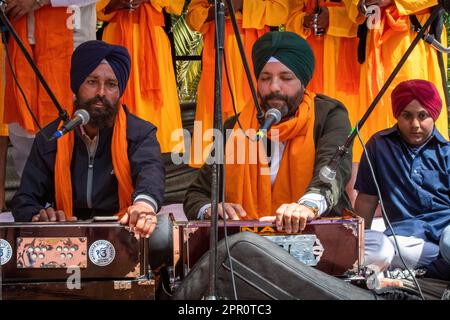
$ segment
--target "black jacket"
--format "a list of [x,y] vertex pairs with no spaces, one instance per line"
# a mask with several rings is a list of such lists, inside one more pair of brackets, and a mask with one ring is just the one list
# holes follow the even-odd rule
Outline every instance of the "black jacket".
[[[328,206],[327,215],[338,216],[342,214],[342,210],[352,208],[347,194],[345,188],[351,176],[351,160],[352,162],[351,148],[348,154],[344,156],[337,171],[336,178],[331,184],[321,182],[319,178],[319,172],[322,167],[326,165],[335,153],[336,149],[344,144],[351,128],[346,108],[339,101],[320,94],[316,94],[315,101],[315,119],[313,136],[316,150],[313,177],[305,193],[317,193],[322,194],[325,198]],[[203,165],[199,171],[197,177],[188,189],[183,206],[187,217],[191,220],[197,219],[198,212],[203,205],[211,202],[211,165]],[[226,121],[224,125],[225,129],[233,128],[236,122],[235,116]],[[292,199],[292,201],[296,201],[300,199]]]
[[[87,148],[81,138],[81,134],[78,127],[75,135],[74,150],[71,165],[74,215],[81,219],[88,219],[94,216],[105,215],[111,215],[117,212],[119,208],[118,199],[118,181],[114,174],[111,153],[111,144],[113,128],[101,129],[98,144],[93,161],[93,180],[91,192],[88,191],[88,176],[89,156]],[[15,221],[31,221],[32,216],[36,214],[48,204],[54,205],[55,200],[54,169],[57,145],[56,141],[48,142],[46,137],[50,137],[57,129],[59,120],[49,124],[40,132],[36,136],[31,152],[24,169],[20,186],[12,201],[12,211]],[[150,123],[141,119],[130,113],[125,108],[127,115],[127,129],[128,153],[134,190],[132,202],[137,195],[144,194],[153,198],[160,208],[164,195],[165,174],[161,156],[159,143],[156,137],[156,127]],[[91,206],[88,206],[88,196],[90,192]]]

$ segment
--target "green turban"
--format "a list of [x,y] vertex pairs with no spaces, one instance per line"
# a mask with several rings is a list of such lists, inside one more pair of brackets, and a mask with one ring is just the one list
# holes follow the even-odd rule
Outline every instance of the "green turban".
[[266,33],[255,42],[252,51],[252,58],[254,66],[255,77],[258,78],[262,70],[267,62],[272,56],[289,68],[297,77],[306,88],[313,75],[315,61],[312,49],[305,39],[294,33],[290,32],[281,32],[275,31]]

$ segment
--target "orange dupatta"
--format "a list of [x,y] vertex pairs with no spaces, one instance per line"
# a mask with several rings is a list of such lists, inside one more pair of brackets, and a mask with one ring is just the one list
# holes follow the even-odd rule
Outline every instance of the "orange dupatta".
[[[215,27],[214,22],[211,22],[208,30],[204,35],[204,46],[202,54],[202,77],[204,78],[203,82],[213,85],[215,82],[215,76],[214,72],[215,68]],[[256,80],[253,74],[253,63],[251,56],[252,48],[257,39],[270,30],[267,26],[262,29],[242,29],[242,21],[240,18],[237,22],[243,41],[243,45],[244,49],[252,76],[253,83],[255,84]],[[223,71],[222,76],[223,99],[222,103],[223,107],[222,113],[233,113],[231,96],[227,84],[225,71]],[[234,32],[232,25],[231,20],[227,19],[225,25],[225,57],[227,60],[227,65],[230,69],[232,59],[236,58],[229,49],[227,51],[227,43],[230,37],[235,41]],[[214,90],[206,90],[204,93],[206,103],[204,107],[210,115],[214,112]],[[251,97],[251,92],[250,87],[246,81],[243,85],[245,90],[245,96]],[[233,86],[234,80],[230,70],[232,80],[231,78],[230,80]],[[241,55],[238,55],[237,59],[241,59]]]
[[[117,23],[121,31],[115,35],[114,43],[124,46],[130,51],[131,60],[135,57],[131,52],[135,50],[139,50],[139,64],[140,74],[139,90],[143,97],[150,98],[155,102],[155,106],[164,106],[163,97],[161,93],[161,86],[159,78],[158,63],[155,41],[151,39],[156,39],[155,30],[154,26],[164,26],[164,16],[162,12],[158,12],[150,3],[144,3],[136,10],[130,12],[126,10],[117,11],[111,21]],[[134,101],[134,91],[128,86],[123,95],[123,102]],[[134,26],[136,23],[139,28],[139,39],[134,42]],[[130,74],[130,79],[134,79],[133,67]],[[138,48],[134,47],[137,41]],[[132,60],[131,65],[135,65]]]
[[367,79],[370,97],[374,97],[379,92],[384,82],[385,74],[382,59],[382,44],[386,41],[393,35],[398,32],[407,31],[409,28],[409,16],[404,16],[400,15],[395,5],[387,7],[382,11],[380,24],[378,29],[373,29],[371,40],[371,44],[369,47],[368,57],[367,62],[370,73]]
[[[28,36],[27,15],[12,23],[25,47],[34,60],[62,107],[67,109],[68,113],[72,114],[72,93],[70,87],[70,77],[69,73],[71,56],[73,51],[73,30],[69,29],[66,24],[69,16],[65,8],[54,8],[47,6],[34,11],[35,21],[35,30],[34,34],[35,44],[33,48],[29,43]],[[15,41],[11,38],[8,42],[8,46],[12,67],[23,90],[32,111],[37,117],[39,124],[43,127],[58,117],[58,112],[45,91],[38,81],[35,75]],[[24,100],[12,76],[10,68],[6,67],[5,105],[8,111],[5,115],[5,123],[19,122],[21,126],[31,132],[35,132],[37,129],[27,108]]]
[[[316,61],[314,68],[314,73],[312,78],[307,88],[313,92],[324,92],[324,63],[325,37],[327,37],[326,33],[322,36],[315,36],[311,29],[311,34],[305,39],[311,47],[314,53],[314,57]],[[344,46],[340,46],[339,59],[338,64],[341,58],[349,59],[353,57],[348,57],[347,49],[349,49],[346,42],[344,40]],[[315,10],[316,6],[316,0],[308,0],[305,6],[305,13],[311,13]],[[322,0],[318,2],[320,7],[337,7],[344,6],[344,3],[326,2]],[[343,50],[347,55],[340,55]],[[346,70],[345,71],[355,72],[355,70]],[[346,68],[349,64],[343,64]],[[342,73],[348,75],[353,73]],[[356,65],[358,64],[356,59],[355,61]],[[355,57],[357,57],[356,52],[355,53]],[[359,88],[359,81],[358,83],[358,90]]]
[[[114,126],[111,146],[113,167],[118,183],[119,207],[119,212],[115,214],[122,218],[127,209],[131,204],[131,197],[133,190],[130,165],[127,152],[128,146],[126,135],[126,115],[124,108],[120,107]],[[55,164],[55,191],[56,209],[64,211],[67,219],[73,216],[72,182],[70,170],[74,144],[74,133],[73,131],[58,139],[57,144],[57,150]]]
[[[290,203],[298,200],[305,192],[313,176],[315,156],[315,147],[313,135],[314,123],[314,100],[315,94],[306,90],[295,117],[273,127],[269,134],[270,139],[286,142],[283,155],[275,182],[272,188],[269,172],[268,161],[262,141],[258,141],[258,158],[256,162],[252,160],[252,151],[257,150],[250,145],[252,142],[245,138],[242,150],[237,142],[240,132],[238,124],[235,125],[233,132],[227,142],[225,155],[226,197],[225,202],[241,204],[247,213],[246,219],[250,220],[275,214],[276,209],[284,203]],[[259,126],[256,116],[256,110],[253,103],[247,103],[239,117],[244,130],[252,129],[256,130]],[[244,154],[245,164],[236,163],[235,159]],[[279,129],[279,134],[275,135],[274,129]]]

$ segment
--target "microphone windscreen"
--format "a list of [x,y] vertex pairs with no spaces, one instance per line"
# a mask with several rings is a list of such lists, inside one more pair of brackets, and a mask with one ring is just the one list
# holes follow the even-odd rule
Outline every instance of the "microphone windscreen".
[[281,111],[275,108],[270,108],[266,113],[265,117],[266,119],[270,116],[273,116],[275,118],[275,122],[273,123],[277,124],[281,120],[282,116]]
[[86,125],[90,120],[90,116],[88,112],[84,109],[79,109],[75,111],[74,116],[74,117],[79,116],[82,120],[82,125]]

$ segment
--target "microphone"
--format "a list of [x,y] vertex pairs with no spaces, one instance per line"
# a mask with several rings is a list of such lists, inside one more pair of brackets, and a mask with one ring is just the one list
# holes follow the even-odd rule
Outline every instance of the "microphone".
[[[432,35],[430,33],[426,32],[422,35],[422,39],[430,45],[436,50],[442,53],[446,54],[450,53],[450,47],[444,47],[444,45]],[[450,0],[440,0],[439,3],[439,7],[434,10],[438,9],[443,10],[449,13],[450,11]],[[413,30],[419,33],[421,31],[419,27],[413,27]]]
[[347,154],[348,150],[348,149],[345,145],[339,147],[333,157],[328,163],[328,164],[322,167],[319,172],[319,178],[322,182],[326,183],[330,183],[335,180],[336,176],[336,172],[340,162],[345,154]]
[[282,117],[282,116],[281,112],[277,109],[275,108],[271,108],[266,112],[265,116],[265,120],[263,124],[260,127],[256,135],[257,141],[265,136],[266,136],[267,130],[269,130],[272,125],[279,123]]
[[450,47],[445,47],[437,40],[436,40],[434,36],[428,33],[425,33],[423,36],[423,40],[432,46],[436,50],[446,54],[450,53]]
[[52,141],[59,138],[65,134],[72,130],[76,127],[80,125],[84,125],[88,123],[90,119],[90,115],[89,114],[86,110],[82,109],[77,109],[79,110],[75,111],[73,119],[72,119],[64,124],[60,129],[55,132],[49,140],[50,141]]
[[320,170],[319,174],[319,178],[322,182],[326,183],[330,183],[334,180],[336,176],[336,172],[337,166],[332,164],[336,163],[334,161],[333,163],[322,167]]

